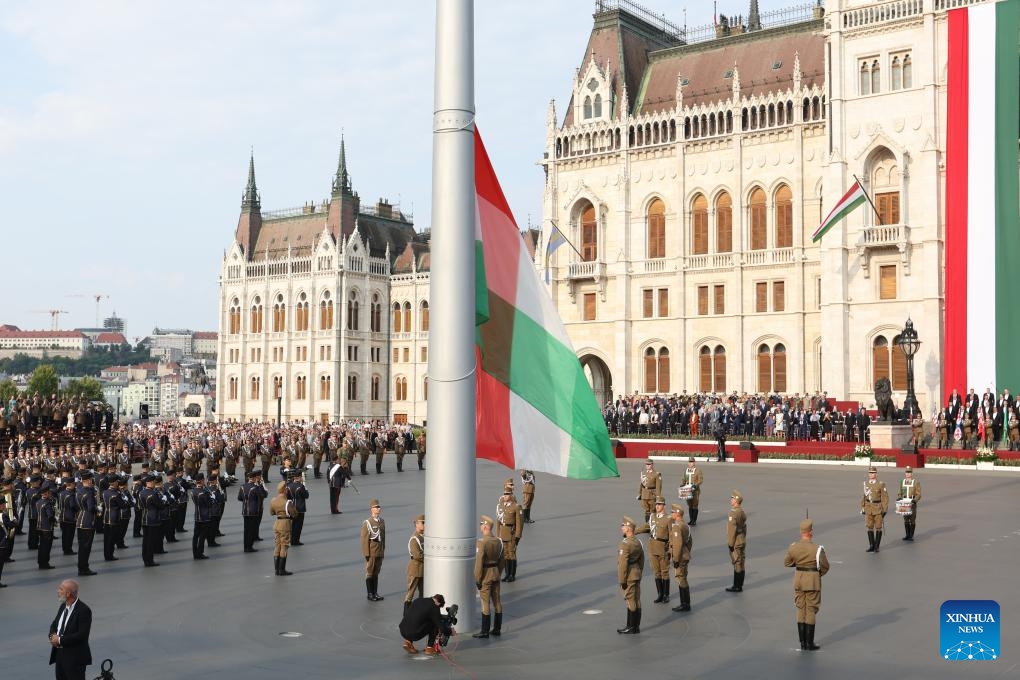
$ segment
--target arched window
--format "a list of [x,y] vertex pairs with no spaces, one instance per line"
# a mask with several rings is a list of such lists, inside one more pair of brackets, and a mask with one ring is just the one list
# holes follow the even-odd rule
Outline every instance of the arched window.
[[402,321],[401,308],[399,303],[394,303],[392,307],[392,332],[397,333],[402,333]]
[[405,401],[407,398],[407,382],[405,377],[397,377],[395,381],[395,388],[394,392],[396,401]]
[[422,394],[422,400],[427,402],[428,398],[428,388],[429,380],[428,376],[423,377]]
[[411,316],[411,306],[410,302],[404,302],[403,307],[403,324],[406,332],[410,332],[414,329],[412,327]]
[[862,61],[860,65],[860,70],[859,87],[860,95],[868,95],[871,93],[870,82],[871,84],[868,62]]
[[888,341],[884,336],[877,336],[873,342],[873,368],[872,385],[882,378],[890,378],[890,357]]
[[880,92],[880,63],[876,58],[871,65],[871,93],[876,94]]
[[427,301],[423,301],[420,306],[420,317],[419,321],[420,331],[425,332],[429,331],[429,305]]
[[732,229],[732,200],[730,196],[727,192],[723,192],[717,197],[715,205],[716,227],[716,252],[721,253],[727,253],[732,252],[733,248]]
[[785,393],[787,389],[787,378],[786,353],[785,346],[780,343],[775,346],[773,353],[773,360],[774,390],[779,393]]
[[593,103],[593,110],[592,108],[593,117],[598,118],[602,116],[602,99],[600,94],[596,94]]
[[692,203],[691,222],[692,235],[691,238],[691,252],[696,255],[701,254],[707,254],[708,250],[708,202],[704,195],[699,193],[694,198]]
[[286,305],[282,295],[277,295],[276,301],[273,308],[273,332],[277,333],[285,331],[286,321]]
[[656,352],[652,347],[648,347],[645,351],[644,356],[645,382],[645,393],[651,393],[657,392],[657,371]]
[[319,400],[329,400],[331,397],[331,376],[320,376],[320,389]]
[[872,195],[881,224],[890,225],[899,224],[901,219],[900,210],[900,173],[895,156],[888,149],[884,148],[872,155],[871,162]]
[[598,247],[597,224],[595,208],[588,202],[581,212],[580,225],[581,238],[580,239],[582,260],[586,262],[598,260]]
[[370,313],[370,328],[371,332],[381,332],[381,303],[379,293],[373,294]]
[[717,345],[713,353],[713,390],[718,393],[724,393],[726,390],[726,351],[721,345]]
[[772,358],[770,349],[768,345],[764,344],[759,346],[757,354],[758,372],[758,391],[762,393],[768,393],[772,392]]
[[333,328],[334,318],[333,309],[334,311],[333,302],[330,298],[330,294],[328,291],[323,294],[323,298],[320,302],[320,312],[319,316],[320,320],[320,330],[328,330]]
[[903,73],[902,78],[903,88],[907,89],[912,87],[912,64],[911,57],[909,54],[904,56],[903,61]]
[[665,207],[663,202],[659,199],[654,199],[648,207],[647,216],[648,244],[648,258],[660,258],[665,257]]
[[297,376],[295,382],[295,400],[303,400],[307,399],[307,378],[303,376]]
[[260,297],[256,296],[251,306],[250,323],[249,332],[256,333],[261,333],[263,330],[263,306]]
[[350,291],[347,309],[347,329],[350,330],[355,331],[359,330],[359,316],[360,306],[355,291]]
[[296,331],[307,331],[309,328],[309,305],[306,294],[302,292],[299,294],[298,301],[296,308]]
[[590,96],[586,96],[583,103],[583,119],[590,119],[592,116],[592,101]]
[[658,380],[657,391],[661,393],[668,393],[670,389],[670,376],[669,353],[668,349],[664,348],[660,348],[658,355]]
[[751,192],[749,204],[750,228],[750,248],[753,250],[764,250],[767,246],[766,205],[766,193],[760,188],[756,188]]
[[712,355],[711,348],[706,345],[701,347],[699,354],[699,391],[707,393],[712,391],[713,387],[712,372]]
[[279,376],[273,376],[273,399],[280,399],[283,395],[283,378]]
[[239,301],[235,298],[231,302],[229,310],[228,325],[228,332],[233,335],[241,333],[241,310]]
[[907,390],[907,364],[906,355],[900,344],[900,336],[897,335],[892,341],[891,352],[891,379],[892,389],[897,390]]
[[347,400],[358,400],[358,380],[357,376],[352,374],[347,377]]
[[260,378],[253,376],[250,380],[250,399],[255,400],[259,399],[260,387]]
[[774,195],[775,217],[775,247],[780,248],[787,248],[793,246],[793,219],[792,192],[788,185],[783,184],[778,187]]
[[376,401],[380,400],[380,390],[381,378],[377,375],[373,375],[371,381],[371,400]]
[[898,90],[902,88],[902,64],[898,56],[894,56],[891,63],[890,73],[891,81],[890,90]]
[[229,385],[228,398],[231,400],[238,400],[238,379],[235,377],[231,377],[229,380]]

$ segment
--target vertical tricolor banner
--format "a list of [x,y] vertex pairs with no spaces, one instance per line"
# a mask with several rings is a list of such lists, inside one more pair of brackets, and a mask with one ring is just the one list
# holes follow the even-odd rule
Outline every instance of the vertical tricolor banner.
[[1020,0],[1003,0],[949,11],[948,16],[948,92],[946,170],[946,236],[945,329],[943,395],[955,388],[963,395],[970,387],[980,393],[987,387],[1016,390],[1020,384],[1020,314],[1016,304],[1020,291],[1020,184],[1017,171],[1020,98],[1020,59],[1018,55],[1018,26],[1020,22]]

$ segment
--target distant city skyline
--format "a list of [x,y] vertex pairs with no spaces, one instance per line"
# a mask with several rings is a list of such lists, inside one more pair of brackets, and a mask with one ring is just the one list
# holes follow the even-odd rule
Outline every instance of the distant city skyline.
[[[49,330],[52,321],[46,310],[59,309],[61,329],[96,326],[96,294],[100,294],[99,321],[114,314],[125,320],[128,340],[145,337],[157,326],[217,331],[217,279],[223,251],[236,225],[252,149],[263,210],[280,210],[327,198],[343,132],[353,185],[366,206],[383,197],[414,214],[416,230],[430,228],[433,82],[434,2],[331,3],[324,0],[287,3],[108,3],[103,5],[17,0],[0,6],[0,198],[4,203],[4,274],[9,293],[0,306],[0,322],[29,330]],[[476,3],[476,107],[479,126],[520,228],[541,221],[543,175],[536,163],[542,156],[548,103],[556,99],[558,122],[562,122],[575,69],[581,63],[595,6],[594,1]],[[643,0],[639,4],[683,26],[684,5],[662,0]],[[713,2],[687,2],[686,22],[691,28],[713,22]],[[719,14],[747,14],[747,0],[720,0]],[[762,13],[801,3],[760,0]]]

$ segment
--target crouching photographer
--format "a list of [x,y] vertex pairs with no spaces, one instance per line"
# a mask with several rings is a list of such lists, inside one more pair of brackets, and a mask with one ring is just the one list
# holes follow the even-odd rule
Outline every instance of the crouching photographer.
[[441,594],[436,594],[429,598],[416,598],[407,609],[399,625],[399,631],[404,639],[403,648],[410,654],[419,653],[413,643],[427,636],[427,646],[424,654],[431,656],[438,654],[438,647],[444,645],[453,633],[453,627],[456,623],[457,605],[452,605],[446,609],[446,615],[442,614],[441,608],[445,606],[445,597]]

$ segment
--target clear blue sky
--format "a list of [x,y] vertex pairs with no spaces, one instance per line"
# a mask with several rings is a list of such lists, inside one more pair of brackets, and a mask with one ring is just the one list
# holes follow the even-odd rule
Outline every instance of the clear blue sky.
[[[364,205],[385,197],[414,212],[417,229],[430,227],[434,3],[424,0],[375,2],[315,0],[202,2],[110,0],[102,2],[8,0],[0,4],[0,188],[4,290],[0,303],[0,321],[29,329],[49,329],[50,317],[32,310],[62,309],[61,329],[95,324],[95,301],[70,295],[109,294],[101,304],[102,317],[113,311],[127,320],[129,339],[148,334],[155,325],[215,331],[220,263],[236,225],[251,146],[264,210],[288,208],[328,197],[342,127],[346,135],[349,170]],[[594,0],[479,0],[476,4],[476,117],[519,225],[541,216],[542,172],[535,164],[543,152],[547,104],[555,98],[560,120],[591,28]],[[639,3],[681,25],[698,26],[712,22],[713,3],[708,0],[643,0]],[[720,14],[747,14],[748,0],[720,0]],[[762,11],[794,5],[796,1],[760,0]]]

